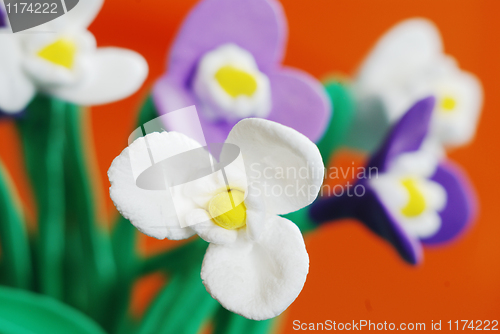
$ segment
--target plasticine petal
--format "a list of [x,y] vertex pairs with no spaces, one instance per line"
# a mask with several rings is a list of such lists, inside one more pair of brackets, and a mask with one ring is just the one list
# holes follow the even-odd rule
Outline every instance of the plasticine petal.
[[128,97],[134,93],[139,89],[146,78],[148,73],[148,66],[144,58],[136,52],[125,49],[108,47],[99,49],[87,59],[88,65],[88,69],[82,82],[72,85],[67,85],[54,88],[48,91],[54,95],[66,100],[83,105],[98,105],[116,101]]
[[309,260],[302,235],[297,226],[285,218],[275,216],[267,218],[266,229],[258,242],[251,242],[244,238],[240,238],[236,243],[229,245],[222,245],[210,244],[205,255],[202,267],[201,276],[207,291],[227,309],[250,319],[259,320],[269,319],[280,314],[295,300],[302,289],[305,282],[309,266]]
[[323,180],[324,168],[322,158],[316,145],[303,135],[291,128],[271,121],[257,118],[247,118],[236,124],[229,134],[227,141],[240,147],[245,165],[245,169],[249,179],[249,186],[259,188],[257,196],[262,196],[266,205],[267,212],[277,214],[284,214],[298,210],[312,203],[317,196]]
[[[223,143],[226,139],[232,127],[228,123],[222,122],[212,122],[207,120],[202,114],[192,93],[181,85],[174,83],[169,77],[164,77],[155,84],[153,91],[154,102],[160,116],[180,109],[194,105],[197,107],[198,116],[204,135],[206,143]],[[198,126],[193,120],[190,114],[186,113],[180,113],[178,117],[162,119],[167,130],[183,133],[191,133],[197,130]]]
[[475,215],[476,207],[475,209],[476,200],[472,188],[467,180],[465,173],[454,163],[448,162],[439,166],[435,174],[431,179],[436,182],[442,185],[447,194],[447,199],[446,204],[443,210],[438,213],[441,219],[441,227],[439,231],[431,237],[422,239],[422,242],[426,244],[437,244],[449,241],[455,238],[466,230],[472,222]]
[[305,72],[293,69],[285,69],[268,74],[271,82],[272,100],[272,109],[268,119],[290,127],[298,131],[306,136],[311,140],[315,142],[320,139],[327,127],[330,117],[330,112],[331,108],[329,99],[322,85],[314,78]]
[[176,82],[186,85],[190,79],[202,55],[222,44],[233,43],[252,53],[261,71],[266,72],[273,68],[281,59],[283,55],[286,34],[285,17],[279,4],[273,0],[207,0],[201,2],[194,8],[186,19],[171,50],[169,62],[169,76],[173,77]]
[[[187,214],[197,208],[196,204],[189,198],[183,196],[181,191],[175,192],[173,196],[166,190],[153,190],[140,188],[136,183],[137,176],[152,166],[150,158],[150,153],[156,163],[167,158],[200,147],[196,142],[183,135],[172,132],[164,132],[160,133],[154,132],[136,140],[119,155],[113,162],[107,173],[111,184],[110,191],[111,198],[120,213],[142,232],[150,236],[160,239],[166,238],[175,240],[188,238],[195,233],[191,228],[182,226],[187,226],[184,222]],[[163,180],[152,180],[156,182],[163,182]]]
[[382,146],[369,162],[368,167],[377,167],[379,172],[384,172],[395,158],[404,153],[416,151],[420,148],[427,135],[435,101],[434,97],[429,97],[419,101],[409,110],[405,114],[392,129]]

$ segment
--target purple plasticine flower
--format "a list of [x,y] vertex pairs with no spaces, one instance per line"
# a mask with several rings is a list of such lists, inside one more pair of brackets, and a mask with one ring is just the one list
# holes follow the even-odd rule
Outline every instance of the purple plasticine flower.
[[408,111],[394,127],[377,153],[372,156],[365,170],[368,177],[358,179],[356,195],[345,192],[340,197],[330,197],[316,202],[311,208],[310,214],[314,220],[321,223],[337,219],[350,217],[360,220],[371,230],[392,244],[406,261],[412,264],[422,262],[422,244],[439,244],[452,240],[471,223],[475,210],[473,193],[463,172],[450,161],[444,161],[433,151],[427,149],[429,126],[435,101],[434,97],[429,97],[418,102]]
[[[280,62],[283,58],[286,36],[286,26],[285,17],[280,4],[272,0],[203,0],[193,9],[185,21],[171,49],[168,64],[168,71],[156,84],[153,91],[153,99],[160,115],[191,105],[196,105],[207,142],[224,142],[230,130],[239,120],[249,117],[265,118],[292,127],[314,141],[319,139],[328,123],[330,112],[329,102],[320,83],[308,74],[302,71],[281,66]],[[181,131],[192,122],[188,119],[177,120],[166,125],[167,129]]]

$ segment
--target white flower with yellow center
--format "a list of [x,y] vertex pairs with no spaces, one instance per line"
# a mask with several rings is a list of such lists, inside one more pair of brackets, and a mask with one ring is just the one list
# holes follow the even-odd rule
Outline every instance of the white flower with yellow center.
[[[436,142],[450,147],[464,145],[472,139],[475,133],[483,99],[481,84],[475,76],[460,69],[452,58],[444,54],[442,43],[438,30],[431,22],[421,19],[411,19],[402,22],[394,27],[380,39],[361,67],[354,85],[354,89],[358,99],[362,100],[375,98],[381,100],[389,122],[394,123],[412,106],[414,102],[428,96],[435,96],[437,101],[433,116],[430,134]],[[360,112],[370,112],[370,108],[364,107]]]
[[[157,238],[184,239],[196,233],[210,244],[204,258],[201,277],[208,292],[227,309],[251,319],[262,320],[276,316],[282,312],[295,300],[304,285],[308,271],[309,262],[302,235],[295,224],[279,215],[295,211],[310,204],[316,197],[322,182],[324,168],[319,150],[308,138],[293,129],[268,120],[250,118],[238,122],[231,131],[224,145],[238,148],[240,154],[236,160],[219,168],[217,163],[207,175],[203,153],[190,163],[159,173],[159,179],[144,181],[143,175],[151,170],[151,158],[154,162],[167,161],[187,152],[199,152],[203,150],[197,142],[182,134],[173,132],[152,133],[136,140],[115,159],[107,173],[111,184],[110,195],[120,213],[142,232]],[[270,171],[295,171],[276,177]],[[167,190],[159,187],[165,180],[171,185]],[[223,149],[219,156],[222,162],[228,153]],[[195,176],[197,170],[206,170],[202,177]],[[205,157],[215,161],[207,152]],[[193,167],[193,174],[185,171]],[[146,190],[143,186],[158,190]]]
[[252,54],[234,44],[225,44],[213,50],[206,53],[199,62],[193,84],[194,90],[201,102],[205,105],[210,117],[215,119],[220,118],[231,120],[239,120],[243,118],[252,116],[265,118],[271,110],[271,92],[269,78],[260,71]]
[[81,105],[96,105],[119,100],[135,92],[142,84],[147,76],[148,68],[145,59],[134,51],[114,47],[96,48],[95,38],[86,29],[100,9],[103,0],[86,0],[80,2],[68,13],[54,20],[26,31],[13,34],[8,31],[8,27],[0,30],[0,110],[9,113],[15,113],[23,110],[38,91]]
[[442,185],[430,179],[435,172],[437,165],[437,159],[424,150],[413,153],[406,153],[396,158],[387,171],[370,180],[370,184],[380,198],[384,205],[400,224],[407,233],[417,238],[427,238],[435,234],[441,228],[441,219],[438,213],[445,207],[447,197],[446,192]]

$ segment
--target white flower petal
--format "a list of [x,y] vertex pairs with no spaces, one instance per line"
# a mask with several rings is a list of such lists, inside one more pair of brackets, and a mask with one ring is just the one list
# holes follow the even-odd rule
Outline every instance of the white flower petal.
[[261,196],[266,204],[267,211],[276,214],[284,214],[295,211],[312,203],[317,196],[323,180],[324,168],[322,158],[316,145],[303,135],[291,128],[268,120],[253,118],[249,118],[238,122],[231,131],[226,142],[235,144],[240,147],[243,157],[250,187],[254,187],[260,191],[256,195]]
[[227,309],[250,319],[262,320],[274,317],[282,313],[296,298],[302,289],[305,282],[309,266],[309,259],[305,247],[303,238],[297,226],[284,218],[276,216],[270,216],[263,234],[259,242],[253,243],[244,238],[240,238],[237,242],[229,245],[222,245],[210,244],[204,258],[201,274],[206,290]]
[[180,222],[184,220],[187,213],[191,212],[198,207],[190,199],[183,196],[181,190],[169,192],[165,190],[151,190],[139,188],[136,184],[136,179],[138,175],[152,165],[147,148],[149,145],[153,158],[165,158],[200,147],[197,142],[181,134],[173,132],[150,133],[136,140],[119,155],[113,162],[107,173],[111,184],[110,195],[119,212],[141,231],[146,234],[159,239],[167,238],[172,239],[186,239],[195,233],[190,227],[181,228]]
[[[250,52],[234,44],[229,43],[220,46],[215,49],[208,52],[201,58],[194,79],[193,88],[197,95],[206,105],[205,108],[212,112],[207,116],[211,116],[215,118],[223,116],[227,119],[231,119],[238,120],[242,118],[253,116],[258,117],[264,117],[268,115],[271,109],[271,91],[269,78],[259,70],[255,60]],[[252,96],[242,95],[234,97],[227,93],[216,79],[216,74],[223,66],[230,66],[248,73],[256,82],[256,89]],[[224,115],[218,115],[221,111]]]
[[423,194],[426,199],[427,205],[437,212],[441,211],[445,207],[447,200],[447,194],[445,188],[440,184],[431,180],[422,180],[421,185]]
[[61,98],[78,104],[87,105],[94,105],[103,104],[119,100],[125,98],[134,93],[138,90],[146,78],[148,71],[148,67],[144,58],[136,52],[124,49],[123,48],[99,48],[94,54],[90,55],[85,60],[88,64],[87,70],[82,81],[77,84],[67,86],[55,87],[49,90],[50,93]]
[[377,43],[375,47],[363,64],[359,72],[357,80],[357,88],[367,92],[379,90],[381,86],[390,85],[397,85],[404,84],[407,78],[412,77],[430,63],[439,58],[442,51],[442,45],[440,36],[438,31],[432,22],[424,19],[409,19],[398,24],[385,34]]
[[258,241],[263,232],[265,228],[266,218],[266,207],[264,202],[262,198],[255,194],[259,191],[253,187],[249,187],[247,195],[245,199],[246,212],[247,216],[246,227],[247,236],[254,241]]
[[[433,89],[438,100],[437,104],[433,117],[431,131],[443,144],[454,147],[469,143],[473,138],[476,131],[477,125],[483,102],[483,94],[480,81],[473,75],[456,68],[454,72],[436,80],[433,84]],[[440,104],[443,97],[452,97],[456,102],[456,106],[454,110],[446,111],[441,108]]]
[[203,239],[208,242],[216,244],[226,244],[235,242],[237,238],[238,234],[237,230],[231,230],[225,229],[215,224],[212,220],[209,214],[206,210],[201,209],[197,209],[187,215],[187,224]]
[[426,238],[430,237],[436,233],[439,229],[441,225],[441,219],[437,212],[430,210],[423,214],[414,218],[410,218],[402,219],[402,223],[401,225],[409,234],[414,236],[418,238]]
[[[76,84],[85,77],[88,68],[87,55],[95,53],[96,45],[96,41],[94,36],[87,31],[70,34],[59,35],[47,34],[31,34],[23,35],[25,48],[24,67],[33,80],[41,90],[46,90],[58,86],[70,86]],[[39,56],[38,53],[41,49],[59,40],[67,40],[74,43],[77,51],[75,55],[73,67],[70,69],[53,63]]]
[[23,68],[23,53],[17,36],[11,33],[4,32],[0,34],[0,109],[5,112],[14,113],[22,111],[28,104],[34,95],[36,90],[34,85],[26,75]]

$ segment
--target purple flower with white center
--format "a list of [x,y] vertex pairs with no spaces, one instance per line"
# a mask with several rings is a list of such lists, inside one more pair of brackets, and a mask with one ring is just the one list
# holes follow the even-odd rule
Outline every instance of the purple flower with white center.
[[407,262],[416,264],[422,261],[422,244],[429,245],[447,242],[457,237],[473,220],[475,209],[473,192],[463,172],[454,164],[449,161],[441,161],[440,157],[427,148],[429,126],[435,102],[433,96],[417,102],[392,129],[381,148],[371,158],[366,168],[371,178],[361,179],[356,183],[364,189],[360,196],[348,195],[346,191],[342,196],[325,198],[314,203],[309,212],[314,221],[322,223],[343,218],[354,218],[362,222],[375,233],[390,242]]
[[[175,41],[170,53],[167,72],[156,84],[152,93],[159,115],[192,105],[196,105],[207,142],[224,142],[230,130],[239,120],[249,117],[265,118],[294,128],[314,141],[319,139],[328,123],[330,115],[330,105],[322,86],[316,79],[302,71],[281,66],[286,41],[286,24],[284,14],[279,4],[273,0],[204,0],[193,9],[185,21]],[[166,125],[167,129],[181,131],[192,122],[188,119],[178,119]]]

